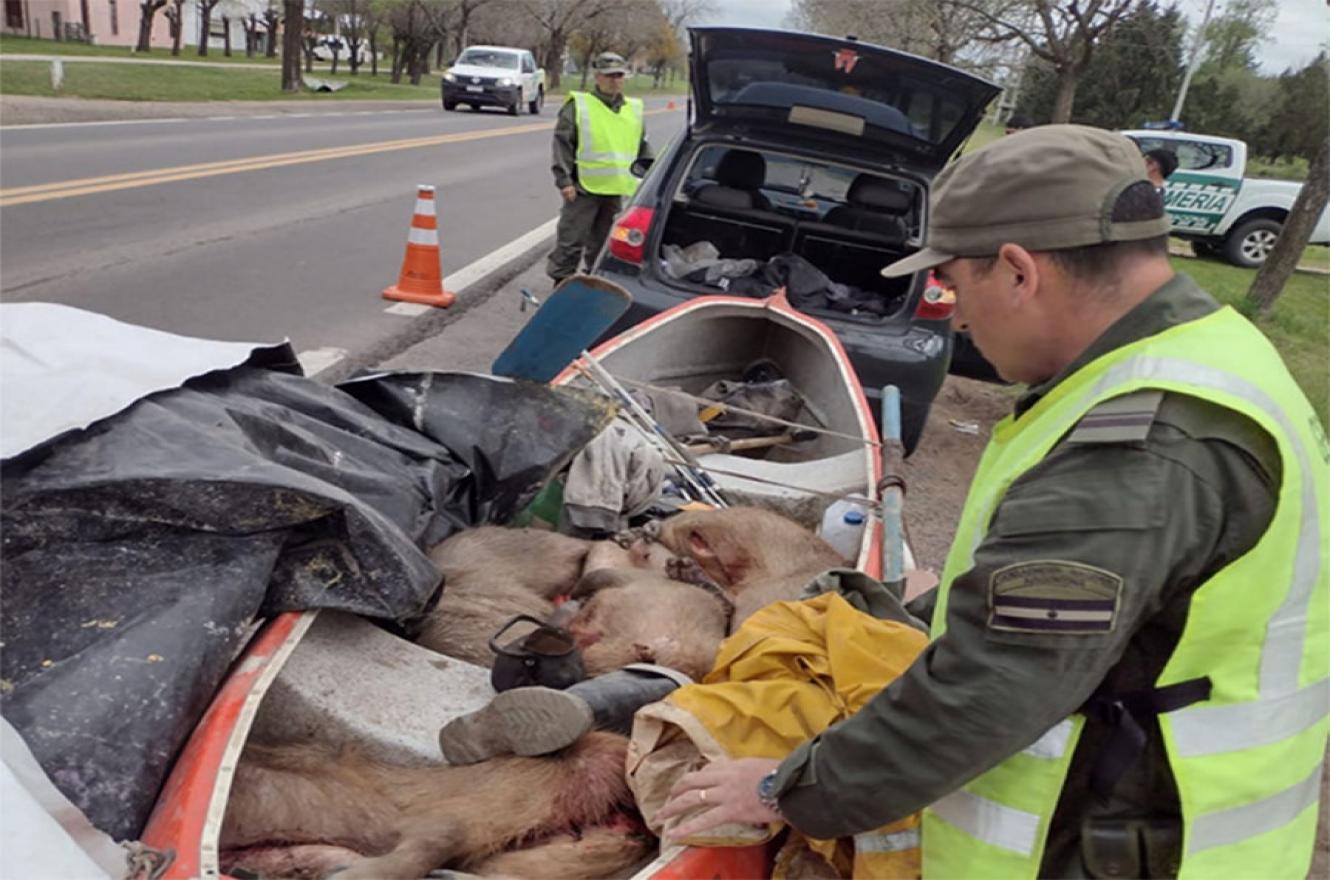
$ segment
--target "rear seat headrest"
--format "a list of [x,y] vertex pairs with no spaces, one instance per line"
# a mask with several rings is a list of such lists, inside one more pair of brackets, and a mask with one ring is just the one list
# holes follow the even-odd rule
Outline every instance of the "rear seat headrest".
[[721,159],[716,168],[716,181],[722,185],[747,190],[757,190],[765,183],[765,161],[761,154],[746,150],[729,149]]
[[911,202],[909,194],[901,190],[894,184],[869,174],[860,174],[853,182],[847,193],[847,203],[856,207],[883,213],[902,214],[909,210]]

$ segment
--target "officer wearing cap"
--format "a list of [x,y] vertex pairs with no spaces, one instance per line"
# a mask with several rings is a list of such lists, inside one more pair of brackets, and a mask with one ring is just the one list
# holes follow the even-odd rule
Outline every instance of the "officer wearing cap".
[[624,57],[612,52],[603,52],[592,61],[595,84],[594,92],[570,91],[558,115],[553,140],[553,174],[562,199],[555,245],[547,260],[547,274],[557,283],[577,272],[583,261],[589,267],[609,234],[612,221],[621,206],[621,197],[634,193],[638,182],[629,169],[636,160],[653,158],[645,133],[642,100],[623,96],[623,82],[628,70]]
[[931,269],[955,294],[956,320],[1004,378],[1024,385],[1011,415],[996,425],[976,473],[938,587],[909,606],[931,629],[931,643],[910,668],[855,715],[815,736],[780,762],[754,758],[718,762],[682,778],[658,819],[702,809],[671,832],[677,840],[726,822],[785,821],[814,839],[858,836],[856,846],[895,845],[871,830],[922,810],[923,877],[1305,877],[1312,859],[1330,688],[1330,448],[1314,411],[1261,331],[1170,267],[1164,207],[1131,140],[1094,128],[1054,124],[1014,134],[961,159],[937,177],[927,247],[885,268],[888,277]]

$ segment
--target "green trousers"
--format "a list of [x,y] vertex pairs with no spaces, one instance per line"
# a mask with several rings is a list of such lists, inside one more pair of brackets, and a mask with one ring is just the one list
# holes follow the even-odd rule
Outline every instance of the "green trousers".
[[583,262],[588,270],[597,257],[609,234],[613,221],[621,206],[621,197],[592,195],[579,190],[575,200],[562,204],[557,227],[555,245],[547,260],[547,274],[557,283],[578,272]]

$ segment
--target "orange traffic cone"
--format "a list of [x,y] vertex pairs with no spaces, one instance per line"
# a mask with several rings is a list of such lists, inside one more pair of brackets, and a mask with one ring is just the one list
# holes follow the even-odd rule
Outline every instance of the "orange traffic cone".
[[401,271],[397,284],[383,291],[383,298],[439,307],[448,307],[456,301],[455,294],[444,289],[442,278],[435,203],[435,187],[420,184]]
[[670,99],[667,103],[666,110],[672,110],[676,109],[676,105],[674,100]]

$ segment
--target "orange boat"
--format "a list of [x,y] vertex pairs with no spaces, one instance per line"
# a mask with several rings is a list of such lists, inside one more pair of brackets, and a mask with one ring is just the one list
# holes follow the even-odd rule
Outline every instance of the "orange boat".
[[[837,337],[821,323],[791,308],[782,295],[763,300],[708,295],[687,301],[600,345],[591,356],[625,386],[667,384],[695,394],[719,378],[736,378],[745,365],[759,359],[768,361],[802,393],[806,402],[799,421],[817,430],[814,438],[774,446],[761,457],[723,452],[704,453],[698,460],[722,492],[734,500],[780,507],[815,526],[838,495],[855,495],[868,513],[856,537],[857,567],[875,577],[882,571],[883,524],[878,515],[878,484],[883,474],[877,432],[869,405]],[[245,742],[256,723],[319,731],[335,739],[357,739],[386,755],[427,760],[429,756],[404,754],[390,720],[377,728],[353,716],[365,697],[347,677],[374,668],[377,655],[394,671],[394,691],[410,691],[411,676],[430,677],[430,717],[413,722],[436,730],[440,714],[466,712],[488,700],[488,671],[435,655],[350,615],[312,611],[283,614],[267,622],[241,655],[179,757],[142,835],[144,844],[172,857],[157,876],[166,880],[222,876],[218,842],[232,777]],[[729,849],[667,848],[636,874],[636,878],[752,878],[769,874],[772,854],[768,846]],[[320,676],[339,683],[340,699],[303,680]],[[583,381],[575,363],[555,380],[556,385]],[[264,714],[262,702],[278,690],[281,705]],[[425,710],[418,705],[397,717],[414,717]],[[453,688],[439,699],[439,683],[447,680]]]

